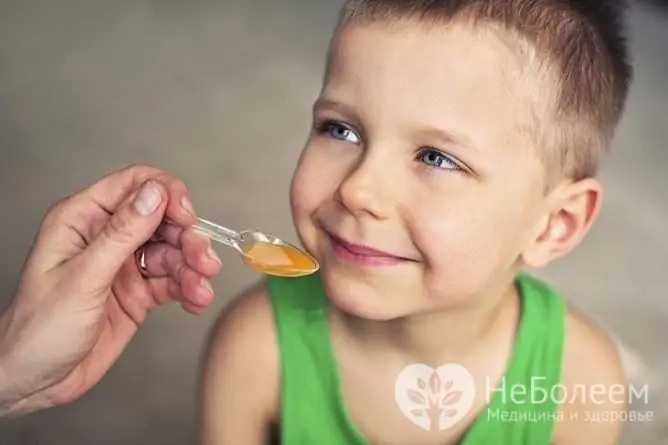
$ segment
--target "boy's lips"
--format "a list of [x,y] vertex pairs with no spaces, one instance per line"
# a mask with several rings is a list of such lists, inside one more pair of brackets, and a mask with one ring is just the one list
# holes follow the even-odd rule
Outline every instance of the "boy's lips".
[[349,242],[331,233],[327,233],[335,253],[340,257],[348,261],[370,264],[391,264],[404,261],[408,261],[409,259],[368,246]]

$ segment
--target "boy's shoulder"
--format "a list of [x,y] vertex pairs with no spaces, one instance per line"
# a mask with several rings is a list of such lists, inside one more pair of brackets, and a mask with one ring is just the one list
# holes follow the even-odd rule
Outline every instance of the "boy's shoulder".
[[595,443],[605,445],[618,443],[621,432],[621,413],[626,410],[628,398],[628,384],[617,344],[613,340],[611,336],[592,319],[573,307],[568,307],[565,323],[565,336],[564,357],[562,371],[562,392],[555,391],[553,395],[560,404],[561,420],[556,429],[556,444],[566,443],[574,445]]
[[203,409],[204,435],[210,439],[205,443],[258,443],[263,439],[252,435],[259,435],[275,421],[279,406],[280,372],[273,313],[266,286],[262,281],[244,291],[225,307],[215,322],[208,341],[203,366]]
[[237,362],[245,363],[249,366],[257,366],[263,375],[275,369],[278,373],[278,350],[276,346],[276,335],[273,312],[266,283],[262,281],[248,288],[233,299],[221,312],[214,324],[209,343],[208,349],[212,360],[224,360],[233,359]]

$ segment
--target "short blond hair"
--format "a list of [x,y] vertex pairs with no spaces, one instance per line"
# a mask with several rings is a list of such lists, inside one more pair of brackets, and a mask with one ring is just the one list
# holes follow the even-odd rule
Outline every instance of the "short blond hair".
[[551,170],[556,170],[562,175],[577,180],[596,175],[603,155],[608,151],[617,126],[622,116],[632,76],[632,69],[629,65],[623,23],[624,4],[620,1],[600,0],[348,0],[341,11],[335,36],[347,25],[408,19],[431,25],[453,21],[489,25],[499,29],[511,38],[513,48],[541,73],[540,100],[537,123],[539,127],[537,143],[545,148]]

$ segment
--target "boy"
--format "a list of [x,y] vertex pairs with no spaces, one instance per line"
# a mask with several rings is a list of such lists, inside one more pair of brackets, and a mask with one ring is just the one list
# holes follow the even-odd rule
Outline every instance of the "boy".
[[563,0],[360,0],[346,2],[332,45],[323,87],[314,107],[314,124],[291,184],[291,205],[296,230],[303,245],[322,264],[318,275],[290,279],[268,278],[231,304],[218,324],[206,363],[202,435],[205,444],[246,445],[267,443],[272,436],[288,445],[377,444],[613,445],[619,441],[626,382],[614,344],[591,321],[567,307],[560,295],[521,269],[542,268],[576,248],[596,220],[601,204],[601,187],[593,176],[621,115],[631,75],[619,26],[620,9],[612,2]]

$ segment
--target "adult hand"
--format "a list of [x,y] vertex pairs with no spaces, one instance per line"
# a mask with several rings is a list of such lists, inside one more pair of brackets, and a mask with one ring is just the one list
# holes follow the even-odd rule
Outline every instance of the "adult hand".
[[[207,239],[187,229],[194,221],[195,215],[184,183],[162,171],[148,166],[133,166],[105,178],[77,194],[55,205],[46,215],[24,268],[14,299],[0,321],[0,409],[7,415],[18,415],[76,400],[99,381],[119,357],[151,309],[170,301],[178,301],[186,311],[196,314],[203,312],[212,301],[213,293],[208,279],[220,272],[221,266]],[[145,247],[145,274],[141,273],[134,252],[150,240]]]

